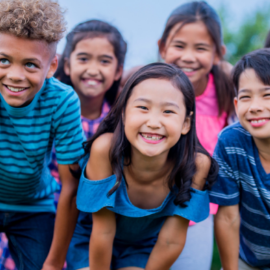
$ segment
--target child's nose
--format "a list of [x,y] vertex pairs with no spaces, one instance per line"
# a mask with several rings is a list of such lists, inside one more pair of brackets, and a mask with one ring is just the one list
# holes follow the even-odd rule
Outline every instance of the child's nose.
[[262,103],[263,104],[261,100],[257,98],[254,98],[251,103],[249,108],[249,112],[250,112],[254,113],[263,111],[263,107]]
[[185,62],[193,62],[195,61],[195,57],[194,53],[192,49],[187,49],[183,51],[182,55],[181,60]]
[[159,114],[153,113],[152,113],[148,115],[149,117],[147,123],[147,127],[154,129],[158,129],[161,128],[161,124],[160,119],[158,115]]
[[87,73],[90,75],[94,76],[98,74],[99,72],[98,66],[97,63],[96,63],[93,61],[92,61],[88,64],[87,69]]
[[23,68],[14,66],[13,67],[9,69],[7,74],[7,78],[13,81],[19,82],[17,81],[22,81],[26,78],[25,77],[24,73]]

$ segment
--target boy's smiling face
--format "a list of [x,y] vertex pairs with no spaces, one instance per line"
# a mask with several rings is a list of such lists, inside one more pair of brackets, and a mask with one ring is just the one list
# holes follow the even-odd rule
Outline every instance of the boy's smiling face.
[[13,107],[22,107],[30,104],[37,92],[41,89],[45,79],[52,77],[57,68],[58,61],[56,56],[54,56],[54,48],[55,44],[49,44],[42,40],[33,40],[17,37],[13,35],[4,33],[0,33],[0,93],[8,104]]
[[270,139],[270,85],[266,85],[262,82],[253,69],[246,69],[240,76],[239,81],[238,97],[234,100],[236,112],[240,122],[243,127],[255,138],[261,140]]

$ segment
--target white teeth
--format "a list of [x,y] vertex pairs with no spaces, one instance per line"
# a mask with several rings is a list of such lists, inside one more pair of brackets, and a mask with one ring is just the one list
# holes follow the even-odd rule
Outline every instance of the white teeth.
[[154,136],[149,135],[141,134],[143,137],[149,140],[158,140],[162,139],[163,136],[153,135]]
[[27,88],[16,88],[9,86],[6,87],[13,92],[19,92],[26,89]]
[[93,80],[89,80],[87,83],[89,84],[87,85],[97,85],[97,82]]
[[188,68],[182,68],[182,71],[186,72],[190,72],[194,71],[194,69]]
[[251,120],[251,123],[261,123],[266,121],[266,119],[262,119],[258,120]]

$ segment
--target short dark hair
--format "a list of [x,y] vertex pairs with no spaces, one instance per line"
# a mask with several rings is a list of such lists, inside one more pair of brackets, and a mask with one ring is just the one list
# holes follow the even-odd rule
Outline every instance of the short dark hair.
[[[64,50],[59,61],[58,68],[54,76],[64,83],[73,86],[71,81],[70,76],[66,75],[64,71],[64,66],[65,60],[70,58],[71,53],[75,50],[76,45],[82,40],[89,38],[102,37],[106,37],[113,47],[114,49],[114,53],[117,59],[118,63],[118,67],[123,66],[127,49],[127,45],[118,29],[110,24],[106,22],[98,20],[88,20],[77,25],[66,37],[67,42]],[[110,105],[111,105],[115,102],[120,84],[121,78],[119,80],[115,81],[108,91],[105,93],[105,98]]]
[[140,69],[129,78],[119,96],[119,97],[109,113],[101,123],[97,131],[89,141],[84,144],[86,153],[90,152],[93,141],[101,135],[108,132],[114,133],[113,137],[113,141],[110,152],[110,159],[113,170],[117,178],[116,183],[109,193],[110,195],[117,190],[121,183],[123,177],[122,162],[123,158],[129,162],[124,165],[129,165],[131,161],[131,146],[125,135],[122,115],[125,111],[128,100],[135,86],[148,79],[152,78],[169,80],[183,95],[186,108],[186,117],[191,117],[191,127],[188,133],[181,136],[177,143],[169,151],[168,159],[174,164],[171,173],[168,178],[168,186],[173,191],[174,184],[178,189],[174,203],[177,205],[182,205],[191,198],[190,189],[193,177],[196,172],[195,159],[198,152],[205,154],[211,159],[211,168],[206,180],[207,184],[204,188],[209,188],[214,184],[218,171],[218,165],[200,144],[197,138],[195,120],[195,96],[193,88],[187,76],[178,68],[168,64],[162,63],[154,63],[145,66]]
[[262,49],[260,49],[249,53],[242,57],[236,64],[232,72],[232,77],[236,95],[237,97],[239,86],[239,79],[242,73],[247,69],[253,69],[257,75],[260,80],[266,85],[270,85],[270,49],[266,48]]
[[270,48],[270,31],[269,31],[266,38],[264,46],[264,48]]

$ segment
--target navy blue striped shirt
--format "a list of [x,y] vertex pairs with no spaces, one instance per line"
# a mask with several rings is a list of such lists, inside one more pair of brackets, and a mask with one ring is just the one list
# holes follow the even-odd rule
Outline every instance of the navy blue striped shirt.
[[50,173],[48,166],[50,161],[52,145],[55,144],[57,162],[60,164],[71,164],[76,163],[78,159],[84,152],[82,148],[83,136],[80,117],[80,103],[77,95],[71,87],[64,84],[53,78],[46,79],[42,88],[35,96],[31,103],[28,106],[19,108],[9,106],[0,93],[0,210],[25,211],[35,212],[50,211],[54,211],[53,197],[53,193],[58,189],[58,185]]
[[270,268],[270,174],[267,174],[262,166],[259,156],[258,150],[250,133],[245,130],[238,122],[226,128],[220,133],[218,142],[213,156],[219,164],[220,168],[218,180],[210,192],[210,198],[211,202],[221,205],[234,205],[239,204],[239,208],[241,217],[240,236],[240,257],[250,265],[265,270]]

